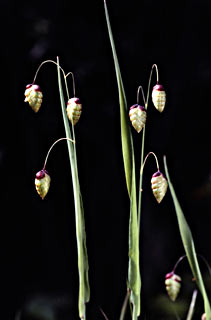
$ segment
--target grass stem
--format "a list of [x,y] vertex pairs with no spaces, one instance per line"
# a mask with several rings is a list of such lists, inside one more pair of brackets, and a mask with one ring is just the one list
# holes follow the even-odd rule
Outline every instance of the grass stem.
[[74,139],[73,140],[66,112],[66,106],[63,93],[61,78],[60,73],[59,58],[57,57],[58,82],[60,97],[63,119],[67,140],[68,150],[71,170],[72,176],[73,190],[75,210],[76,236],[78,256],[79,285],[79,296],[78,301],[79,317],[84,320],[86,319],[86,308],[85,304],[89,301],[90,294],[88,274],[88,257],[86,245],[86,237],[84,216],[84,212],[82,198],[80,190],[76,153],[75,143],[70,143],[70,139],[75,141],[74,129],[72,125]]
[[191,320],[193,316],[194,312],[195,305],[198,292],[198,291],[196,288],[193,292],[192,298],[189,309],[188,314],[186,320]]
[[[139,190],[138,209],[138,228],[140,233],[140,228],[141,212],[142,194],[143,188],[142,190],[143,182],[143,171],[141,171],[142,166],[143,168],[144,158],[145,140],[145,139],[146,123],[143,129],[142,137],[141,154],[140,172],[139,183]],[[150,74],[148,84],[147,97],[145,105],[145,108],[147,111],[149,99],[149,92],[151,83],[152,73],[154,68],[156,68],[157,78],[157,83],[159,79],[157,64],[153,64]]]

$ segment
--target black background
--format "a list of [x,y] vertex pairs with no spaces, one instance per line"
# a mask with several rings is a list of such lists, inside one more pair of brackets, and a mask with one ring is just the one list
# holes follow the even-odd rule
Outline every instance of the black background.
[[[106,313],[109,319],[118,319],[126,291],[128,252],[128,232],[129,204],[124,175],[121,147],[118,94],[113,61],[105,19],[103,0],[85,1],[0,1],[1,38],[1,106],[0,111],[1,237],[1,319],[13,319],[21,309],[21,319],[77,319],[77,305],[78,283],[75,225],[71,178],[66,142],[58,143],[50,155],[47,167],[52,179],[51,189],[43,202],[35,192],[34,181],[35,173],[42,168],[48,149],[55,140],[65,136],[58,91],[56,67],[52,64],[45,64],[39,73],[36,83],[41,86],[44,97],[40,111],[36,115],[24,101],[25,86],[32,81],[39,64],[44,60],[60,58],[60,63],[66,72],[71,71],[75,74],[76,94],[83,102],[83,111],[80,121],[76,126],[78,163],[82,195],[84,202],[90,271],[91,300],[87,307],[87,319],[103,319],[99,307]],[[211,262],[210,243],[210,194],[211,190],[210,173],[210,111],[211,67],[210,31],[211,27],[210,1],[202,0],[176,2],[147,0],[139,1],[107,1],[108,7],[127,99],[129,106],[136,103],[136,92],[139,85],[144,87],[145,95],[152,64],[158,64],[160,80],[166,90],[167,100],[165,111],[160,115],[149,103],[145,152],[156,152],[163,172],[163,155],[166,155],[171,178],[193,234],[197,251]],[[150,179],[156,168],[153,158],[149,158],[145,170],[140,245],[143,319],[175,319],[174,311],[165,294],[164,278],[184,252],[180,238],[174,207],[169,190],[161,205],[157,204],[150,190]],[[177,305],[182,307],[181,317],[185,319],[194,286],[188,264],[184,259],[177,271],[185,279]],[[141,136],[132,128],[138,169],[140,164]],[[196,313],[198,320],[203,310],[199,296]],[[207,271],[202,260],[200,264],[206,279]],[[156,84],[156,77],[153,73],[152,85]],[[70,93],[73,85],[69,79]]]

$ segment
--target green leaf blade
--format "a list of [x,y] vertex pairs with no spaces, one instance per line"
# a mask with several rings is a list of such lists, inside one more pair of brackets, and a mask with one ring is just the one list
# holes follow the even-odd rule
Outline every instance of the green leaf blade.
[[210,305],[207,294],[205,288],[201,272],[199,266],[195,249],[195,247],[191,231],[186,220],[178,200],[169,176],[166,160],[165,156],[164,158],[164,162],[166,177],[167,177],[170,190],[171,194],[174,204],[178,222],[179,228],[180,233],[183,244],[188,260],[191,269],[195,279],[198,287],[203,297],[204,302],[204,306],[207,320],[211,320],[211,310]]
[[133,145],[129,119],[128,115],[126,95],[125,94],[123,83],[120,70],[117,56],[114,41],[108,12],[107,8],[106,1],[104,1],[105,12],[110,41],[112,50],[115,68],[118,87],[119,97],[120,110],[121,132],[122,149],[123,155],[123,159],[125,172],[127,187],[129,195],[131,195],[132,177],[132,173],[133,161],[132,156],[133,152]]
[[135,163],[133,143],[127,107],[127,102],[120,70],[117,56],[112,32],[110,22],[109,16],[107,8],[106,1],[104,0],[105,13],[110,41],[112,50],[115,68],[118,87],[119,96],[120,112],[121,134],[122,149],[124,166],[127,188],[130,199],[130,208],[129,231],[129,252],[128,275],[128,288],[130,292],[130,299],[133,305],[133,320],[136,320],[140,313],[140,300],[141,282],[139,262],[139,233],[137,217],[136,183],[135,170]]

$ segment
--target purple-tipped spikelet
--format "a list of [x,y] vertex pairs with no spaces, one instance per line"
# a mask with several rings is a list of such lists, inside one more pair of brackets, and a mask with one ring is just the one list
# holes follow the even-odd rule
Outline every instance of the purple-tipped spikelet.
[[28,102],[31,108],[36,112],[38,112],[40,108],[42,101],[43,95],[39,86],[34,84],[30,84],[26,86],[25,94],[25,98],[24,102]]
[[44,170],[40,170],[42,171],[37,172],[35,180],[35,185],[37,192],[40,196],[43,200],[48,192],[50,186],[50,182],[51,180],[49,175],[47,171],[43,169]]
[[165,106],[166,100],[166,94],[162,85],[158,84],[154,86],[152,92],[152,100],[155,107],[159,112],[162,112]]
[[146,119],[147,115],[146,110],[143,106],[136,104],[132,106],[131,107],[129,113],[130,120],[132,124],[132,125],[138,133],[142,130],[146,122]]
[[172,302],[173,300],[173,303],[176,299],[179,293],[181,286],[181,277],[177,275],[173,272],[169,272],[171,273],[166,274],[165,279],[165,284],[168,295]]
[[74,125],[79,121],[82,111],[82,105],[79,98],[74,97],[74,98],[69,99],[67,103],[67,110],[66,108],[68,118],[73,125]]
[[158,203],[160,203],[165,195],[167,191],[168,183],[163,174],[159,171],[157,171],[157,172],[153,174],[151,181],[151,185],[152,191]]

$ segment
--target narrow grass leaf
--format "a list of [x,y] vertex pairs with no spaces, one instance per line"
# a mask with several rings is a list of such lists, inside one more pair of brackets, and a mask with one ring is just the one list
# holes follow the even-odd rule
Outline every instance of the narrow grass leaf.
[[120,70],[116,52],[114,41],[111,28],[109,16],[107,8],[106,1],[104,1],[105,12],[108,30],[111,45],[113,56],[115,68],[118,87],[119,95],[120,110],[121,130],[122,148],[123,154],[123,158],[125,171],[127,187],[129,195],[131,194],[132,178],[133,156],[134,151],[133,150],[133,145],[129,119],[128,114],[126,97],[124,89]]
[[[72,177],[75,209],[76,229],[76,233],[78,256],[78,260],[79,282],[79,298],[78,302],[79,312],[79,317],[82,319],[86,319],[86,308],[85,303],[89,301],[90,293],[88,275],[88,258],[86,244],[86,237],[85,228],[84,213],[83,204],[80,189],[77,166],[76,153],[75,146],[69,141],[67,141]],[[59,60],[57,57],[58,68],[57,66],[58,76],[58,81],[60,97],[64,125],[67,138],[72,139],[72,136],[70,128],[68,119],[66,113],[66,106],[63,93],[59,64]]]
[[204,306],[207,320],[211,320],[211,312],[210,305],[207,294],[205,288],[203,280],[199,266],[196,253],[193,239],[192,234],[179,203],[175,192],[169,176],[166,160],[166,157],[164,157],[164,162],[166,177],[167,177],[170,190],[174,204],[176,212],[179,228],[180,233],[183,244],[188,260],[191,269],[195,280],[198,287],[203,297],[204,302]]
[[137,216],[136,184],[135,171],[135,164],[133,143],[128,114],[126,97],[120,70],[117,56],[112,32],[110,22],[109,16],[107,8],[106,1],[104,0],[104,5],[107,24],[108,31],[112,50],[115,68],[118,87],[119,97],[120,110],[121,130],[121,135],[123,158],[126,181],[128,191],[130,199],[130,209],[129,232],[129,255],[128,278],[128,287],[130,290],[130,299],[133,305],[133,320],[137,319],[140,313],[140,298],[141,282],[139,264],[139,234]]
[[133,305],[133,320],[137,319],[141,312],[140,307],[141,302],[140,300],[141,282],[139,262],[139,234],[138,225],[137,212],[136,189],[135,191],[136,186],[134,182],[135,176],[135,172],[133,172],[132,188],[130,205],[130,209],[129,232],[129,253],[128,276],[128,287],[130,290],[130,299]]

